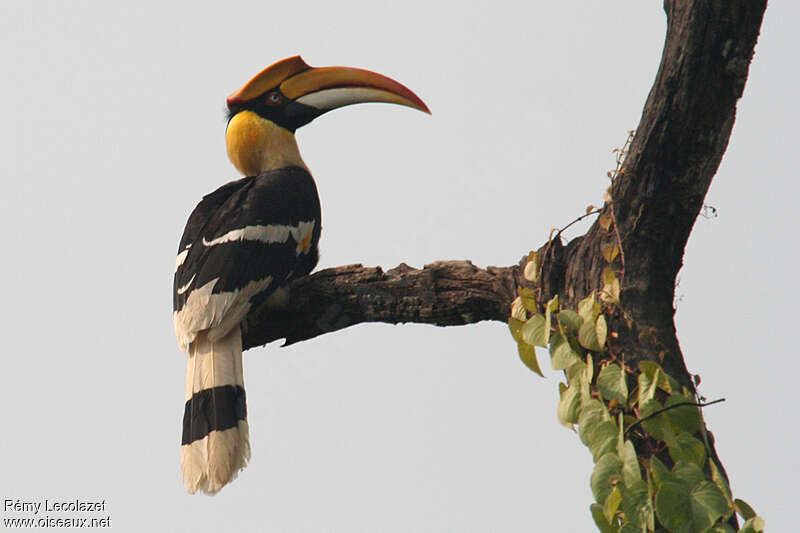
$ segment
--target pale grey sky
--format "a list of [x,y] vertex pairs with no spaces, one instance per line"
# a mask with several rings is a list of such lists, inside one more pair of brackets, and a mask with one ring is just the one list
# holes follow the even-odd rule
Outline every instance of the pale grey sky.
[[[446,329],[414,325],[362,325],[283,349],[273,346],[245,352],[245,370],[254,459],[238,480],[214,497],[184,493],[178,457],[186,362],[172,335],[171,270],[184,221],[201,196],[237,176],[224,151],[224,98],[256,72],[276,60],[299,52],[311,66],[344,65],[376,70],[407,84],[431,106],[432,117],[396,106],[363,105],[332,112],[298,132],[301,151],[317,180],[324,212],[321,267],[352,263],[393,267],[402,261],[418,267],[438,259],[472,259],[477,265],[509,265],[602,197],[615,148],[636,125],[659,61],[666,19],[659,0],[453,3],[379,1],[191,3],[4,1],[0,7],[0,51],[6,119],[0,133],[0,169],[5,189],[0,201],[4,237],[3,350],[0,390],[5,425],[0,442],[0,499],[105,499],[117,531],[431,532],[444,531],[591,531],[590,453],[556,421],[557,372],[542,380],[522,366],[506,328],[498,322]],[[798,114],[797,3],[775,0],[769,8],[730,146],[707,198],[720,217],[697,220],[680,277],[677,327],[689,368],[703,377],[701,394],[728,401],[705,411],[736,495],[753,504],[773,531],[790,530],[797,460],[796,397],[795,314],[800,266],[794,210],[800,191],[795,162]]]

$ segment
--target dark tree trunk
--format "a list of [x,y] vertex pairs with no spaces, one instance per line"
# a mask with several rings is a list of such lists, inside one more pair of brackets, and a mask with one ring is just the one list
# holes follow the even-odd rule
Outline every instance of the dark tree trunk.
[[[609,327],[620,334],[613,342],[612,350],[625,354],[625,362],[634,372],[640,360],[658,361],[681,385],[694,389],[680,350],[673,319],[675,281],[691,229],[703,205],[704,198],[726,148],[735,118],[736,102],[742,95],[767,0],[664,0],[669,25],[660,67],[624,164],[611,188],[611,202],[602,207],[602,215],[613,213],[622,245],[624,265],[619,257],[615,265],[621,276],[621,305],[633,324],[612,320]],[[353,265],[323,270],[293,283],[290,307],[279,312],[260,310],[249,315],[243,341],[247,348],[284,338],[289,344],[363,322],[418,322],[444,326],[468,324],[484,320],[507,321],[518,286],[528,283],[522,276],[524,262],[509,267],[480,269],[467,262],[438,262],[419,270],[402,265],[390,271]],[[562,305],[570,306],[601,286],[602,270],[608,265],[601,252],[601,245],[616,241],[616,235],[595,222],[586,234],[563,246],[558,239],[539,247],[543,270],[536,287],[543,299],[558,294]]]

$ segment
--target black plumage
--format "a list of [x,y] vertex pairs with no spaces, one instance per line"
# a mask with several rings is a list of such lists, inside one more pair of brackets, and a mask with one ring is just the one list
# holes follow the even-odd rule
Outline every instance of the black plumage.
[[[174,311],[181,311],[192,291],[217,278],[212,294],[232,291],[243,288],[246,284],[272,275],[273,281],[265,291],[254,296],[254,304],[259,303],[277,288],[300,276],[310,273],[318,261],[318,245],[321,227],[321,209],[316,186],[312,177],[304,168],[293,166],[266,172],[258,176],[245,178],[226,184],[204,197],[189,217],[179,247],[179,253],[189,249],[186,257],[176,270],[174,280]],[[251,226],[285,225],[292,226],[311,221],[315,224],[306,253],[297,253],[298,242],[290,235],[285,243],[267,243],[257,240],[235,240],[210,246],[205,244],[236,230]]]
[[203,390],[196,394],[185,404],[183,420],[182,446],[204,438],[212,431],[222,431],[236,427],[239,422],[247,419],[246,398],[244,388],[240,386],[227,385]]

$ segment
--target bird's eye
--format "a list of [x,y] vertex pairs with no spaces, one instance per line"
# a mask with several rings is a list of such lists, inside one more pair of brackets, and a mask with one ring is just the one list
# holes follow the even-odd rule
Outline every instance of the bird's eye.
[[281,104],[283,100],[282,96],[278,91],[273,91],[267,94],[266,100],[266,104],[272,106],[276,106]]

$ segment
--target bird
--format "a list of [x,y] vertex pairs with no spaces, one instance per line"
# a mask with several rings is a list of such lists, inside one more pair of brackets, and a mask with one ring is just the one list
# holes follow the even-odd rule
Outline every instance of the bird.
[[294,132],[330,110],[358,103],[379,102],[398,104],[431,114],[425,103],[408,88],[390,78],[367,70],[345,67],[311,67],[299,56],[292,56],[263,69],[227,98],[226,150],[231,163],[244,177],[221,186],[201,199],[188,218],[180,243],[175,264],[173,292],[173,321],[179,348],[188,354],[181,448],[182,479],[187,492],[214,494],[236,477],[251,458],[242,362],[242,325],[250,312],[265,306],[278,311],[290,301],[289,283],[312,272],[318,261],[321,226],[321,208],[315,181],[300,154]]

